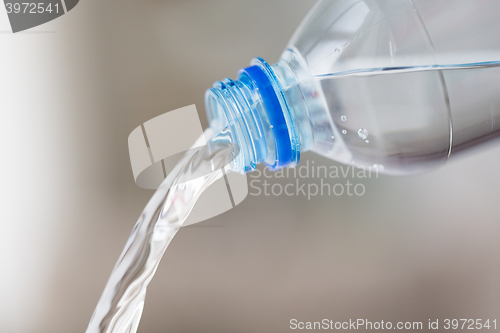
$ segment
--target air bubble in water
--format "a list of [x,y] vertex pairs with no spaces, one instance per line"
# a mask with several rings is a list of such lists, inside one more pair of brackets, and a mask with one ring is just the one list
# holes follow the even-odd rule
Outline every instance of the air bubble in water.
[[368,131],[366,129],[362,128],[358,130],[358,135],[361,139],[366,140],[368,136]]
[[369,143],[369,140],[365,140],[366,143]]
[[344,134],[347,134],[347,131],[346,130],[342,130],[343,135]]
[[347,119],[348,118],[344,115],[342,115],[340,119],[341,119],[341,121],[345,122]]

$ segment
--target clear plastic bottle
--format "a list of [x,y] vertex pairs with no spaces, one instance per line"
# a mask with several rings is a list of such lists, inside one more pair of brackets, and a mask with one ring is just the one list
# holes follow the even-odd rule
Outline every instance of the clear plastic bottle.
[[298,164],[301,151],[312,151],[337,161],[358,166],[373,167],[390,174],[405,174],[427,170],[441,164],[459,152],[500,135],[500,19],[500,0],[404,0],[398,1],[376,0],[324,0],[315,5],[298,28],[278,62],[271,66],[261,58],[253,59],[250,67],[240,70],[236,81],[228,79],[216,83],[206,92],[205,101],[210,124],[217,131],[229,126],[234,142],[242,148],[232,167],[240,171],[250,171],[263,161],[273,170]]

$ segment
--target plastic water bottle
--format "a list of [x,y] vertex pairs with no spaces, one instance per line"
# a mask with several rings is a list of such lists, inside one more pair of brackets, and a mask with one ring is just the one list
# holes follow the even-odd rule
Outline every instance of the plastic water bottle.
[[225,79],[206,92],[205,100],[210,126],[217,130],[229,128],[232,139],[242,149],[232,168],[245,172],[253,170],[261,162],[273,169],[293,166],[299,162],[300,152],[311,151],[343,163],[366,167],[376,167],[389,174],[406,174],[426,170],[441,164],[458,153],[500,135],[500,0],[404,0],[398,1],[376,0],[324,0],[315,5],[298,28],[278,62],[272,65],[260,58],[253,59],[250,66],[239,71],[237,80]]

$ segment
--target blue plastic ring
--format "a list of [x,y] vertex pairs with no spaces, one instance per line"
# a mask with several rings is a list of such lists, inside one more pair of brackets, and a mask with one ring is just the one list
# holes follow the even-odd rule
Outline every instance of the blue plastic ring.
[[257,66],[251,66],[240,70],[240,75],[245,72],[252,80],[257,87],[262,98],[272,129],[275,138],[276,146],[276,163],[273,165],[269,165],[271,168],[276,169],[287,166],[292,163],[292,157],[293,155],[291,141],[289,131],[281,105],[271,82],[267,76],[261,68]]

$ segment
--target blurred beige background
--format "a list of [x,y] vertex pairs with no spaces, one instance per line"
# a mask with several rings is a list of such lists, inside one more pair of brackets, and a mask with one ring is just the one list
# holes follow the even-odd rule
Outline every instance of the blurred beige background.
[[[152,193],[134,185],[126,140],[130,132],[142,123],[164,112],[195,103],[206,127],[202,96],[215,80],[236,76],[237,69],[247,66],[251,58],[258,55],[272,63],[277,60],[291,35],[314,1],[103,1],[86,0],[62,18],[20,34],[0,33],[0,107],[2,119],[1,143],[3,179],[0,194],[0,331],[8,333],[51,333],[84,332],[108,277],[135,222]],[[376,321],[423,321],[440,318],[500,319],[500,217],[500,147],[497,143],[434,172],[410,178],[381,177],[366,181],[366,194],[361,197],[280,197],[250,196],[235,209],[196,226],[182,229],[168,250],[149,289],[140,332],[288,332],[290,318],[303,321],[365,319]],[[5,12],[0,13],[0,30],[9,30]],[[313,159],[319,164],[332,163],[305,153],[302,162]]]

